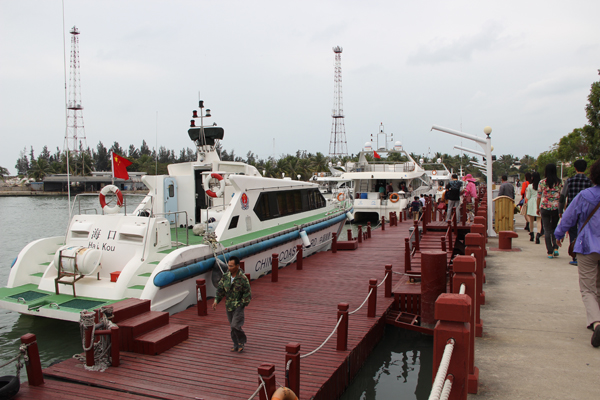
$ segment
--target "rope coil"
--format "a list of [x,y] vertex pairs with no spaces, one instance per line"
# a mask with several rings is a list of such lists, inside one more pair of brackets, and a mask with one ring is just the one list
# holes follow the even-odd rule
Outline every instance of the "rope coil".
[[321,345],[314,350],[304,355],[301,355],[300,358],[302,359],[307,357],[315,353],[321,349],[328,341],[333,335],[339,326],[343,318],[343,316],[340,316],[336,325],[331,333],[325,340]]
[[[97,371],[104,371],[110,364],[110,350],[112,345],[110,336],[102,335],[99,341],[95,341],[95,333],[96,329],[100,330],[104,329],[109,330],[117,325],[112,322],[113,314],[113,306],[102,306],[100,310],[101,315],[99,324],[95,324],[95,313],[83,309],[80,313],[80,332],[82,339],[82,347],[86,353],[94,348],[94,364],[92,367],[85,365],[86,370]],[[92,329],[90,344],[86,347],[85,338],[85,333],[88,329]],[[85,356],[77,354],[72,357],[80,361],[85,361]]]

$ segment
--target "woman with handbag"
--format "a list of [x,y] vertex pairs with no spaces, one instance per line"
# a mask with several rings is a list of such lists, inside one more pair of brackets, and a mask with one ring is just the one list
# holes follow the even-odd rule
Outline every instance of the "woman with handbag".
[[593,330],[591,344],[595,347],[600,347],[600,270],[599,266],[600,258],[600,212],[596,212],[600,207],[600,159],[591,166],[589,177],[595,186],[581,191],[574,199],[563,215],[560,223],[554,233],[560,247],[567,231],[579,221],[583,222],[578,228],[579,232],[577,238],[573,243],[573,251],[577,254],[580,290],[586,311],[588,328]]

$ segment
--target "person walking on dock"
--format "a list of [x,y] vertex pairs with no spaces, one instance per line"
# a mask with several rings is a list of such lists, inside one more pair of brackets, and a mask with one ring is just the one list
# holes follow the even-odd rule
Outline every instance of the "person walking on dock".
[[506,196],[512,198],[514,201],[515,197],[515,192],[514,188],[512,184],[508,183],[508,179],[507,175],[502,175],[501,180],[502,181],[498,194],[498,196]]
[[580,291],[586,312],[588,328],[593,330],[591,344],[595,347],[600,347],[600,270],[599,266],[600,258],[600,215],[597,211],[600,206],[600,159],[592,165],[590,172],[591,181],[595,186],[581,191],[573,200],[563,215],[560,223],[554,233],[560,247],[565,235],[573,226],[577,226],[579,232],[573,250],[577,255]]
[[462,185],[462,182],[458,180],[458,174],[452,174],[452,179],[446,186],[445,198],[448,202],[447,209],[447,215],[446,220],[451,221],[453,209],[455,209],[456,213],[457,223],[460,223],[460,214],[459,210],[460,202],[460,197]]
[[414,200],[411,204],[411,208],[413,219],[413,221],[418,221],[421,208],[422,208],[422,204],[420,201],[418,196],[414,196]]
[[558,177],[556,171],[556,165],[552,163],[546,165],[545,170],[545,179],[540,181],[538,188],[537,202],[538,206],[537,214],[541,216],[543,228],[545,232],[545,241],[547,250],[548,258],[553,258],[559,256],[558,248],[554,234],[559,218],[559,214],[558,210],[560,194],[562,190],[562,182]]
[[540,237],[543,231],[542,228],[541,218],[538,214],[537,195],[538,186],[541,179],[539,172],[533,172],[529,178],[530,180],[526,190],[526,203],[527,213],[526,217],[530,225],[530,241],[534,241],[535,236],[535,243],[540,245]]
[[[568,207],[579,193],[583,190],[592,187],[593,185],[591,180],[585,176],[585,171],[587,168],[587,162],[582,159],[575,161],[573,165],[576,171],[575,175],[567,180],[563,188],[559,201],[559,218],[562,214],[566,204]],[[579,224],[574,224],[569,230],[569,238],[571,243],[575,241],[578,232],[577,225]],[[577,265],[577,261],[574,257],[570,263],[572,265]]]
[[216,296],[213,305],[213,310],[216,310],[217,304],[226,296],[226,310],[231,329],[231,338],[233,342],[232,352],[242,352],[247,341],[247,337],[242,329],[245,319],[244,312],[245,307],[250,303],[251,295],[250,283],[244,273],[240,268],[240,261],[238,257],[232,256],[228,262],[228,272],[224,274],[218,284]]

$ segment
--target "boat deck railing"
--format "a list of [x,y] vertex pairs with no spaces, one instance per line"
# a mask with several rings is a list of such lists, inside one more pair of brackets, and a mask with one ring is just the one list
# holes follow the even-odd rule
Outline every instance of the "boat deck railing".
[[370,163],[366,165],[358,167],[355,172],[414,172],[416,167],[414,163],[410,162],[395,164],[385,163],[381,163]]

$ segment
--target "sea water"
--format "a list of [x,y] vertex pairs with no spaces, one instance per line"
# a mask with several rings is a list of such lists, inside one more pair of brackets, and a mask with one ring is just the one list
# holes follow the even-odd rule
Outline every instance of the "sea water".
[[[398,399],[426,399],[431,388],[432,360],[432,338],[427,336],[387,325],[382,341],[377,345],[365,364],[344,394],[341,399],[345,400]],[[23,247],[34,240],[46,237],[65,235],[69,218],[68,197],[48,196],[32,196],[30,197],[0,197],[0,286],[6,286],[12,263]],[[36,333],[42,366],[47,367],[53,363],[64,360],[82,352],[82,345],[78,323],[34,317],[0,309],[0,366],[17,355],[21,336],[27,333]],[[87,212],[99,212],[98,198],[94,196],[81,198],[81,209]],[[15,362],[0,368],[0,375],[14,375],[16,371]],[[340,237],[345,241],[346,229],[352,229],[355,237],[358,228],[354,225],[346,225]],[[22,381],[26,380],[26,374],[23,369],[21,376]]]

